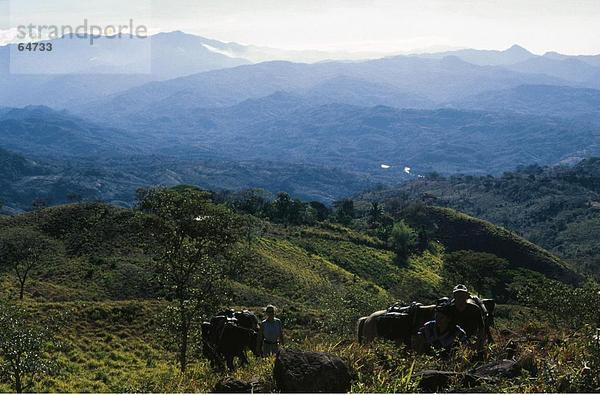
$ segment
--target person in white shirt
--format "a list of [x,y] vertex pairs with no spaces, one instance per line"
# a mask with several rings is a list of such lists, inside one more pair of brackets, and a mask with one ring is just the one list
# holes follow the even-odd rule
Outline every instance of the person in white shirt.
[[259,343],[260,341],[263,356],[267,356],[275,354],[279,351],[279,346],[284,344],[283,326],[281,320],[275,317],[276,311],[276,307],[270,304],[265,309],[266,319],[261,322],[259,336]]

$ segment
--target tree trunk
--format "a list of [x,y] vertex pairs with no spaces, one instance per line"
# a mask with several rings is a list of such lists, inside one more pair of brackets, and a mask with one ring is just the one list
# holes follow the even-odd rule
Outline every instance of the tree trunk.
[[21,378],[20,374],[16,373],[15,376],[15,392],[18,393],[22,393],[22,385]]
[[20,284],[20,292],[19,296],[20,300],[23,300],[24,296],[24,291],[25,281],[21,281]]
[[180,343],[180,353],[179,357],[180,361],[180,368],[182,372],[185,372],[187,365],[187,359],[188,339],[189,325],[188,324],[185,310],[182,305],[180,313],[181,324]]

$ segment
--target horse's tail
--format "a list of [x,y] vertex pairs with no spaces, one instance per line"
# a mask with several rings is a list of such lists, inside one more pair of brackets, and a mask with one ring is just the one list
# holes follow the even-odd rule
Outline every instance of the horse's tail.
[[357,323],[357,333],[358,341],[361,345],[363,341],[363,330],[365,322],[367,318],[368,317],[362,317],[361,319],[360,317]]

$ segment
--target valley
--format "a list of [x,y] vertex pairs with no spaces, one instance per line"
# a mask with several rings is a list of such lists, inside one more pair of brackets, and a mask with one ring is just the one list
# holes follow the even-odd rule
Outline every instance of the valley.
[[[229,372],[212,363],[204,323],[225,308],[248,309],[264,319],[263,307],[274,304],[285,329],[285,348],[328,353],[340,358],[352,376],[346,389],[355,392],[598,392],[600,357],[597,307],[600,302],[600,250],[596,238],[600,225],[600,55],[536,54],[517,44],[502,50],[462,49],[415,53],[285,49],[217,40],[178,31],[163,31],[142,42],[121,42],[104,36],[90,46],[85,38],[53,40],[56,50],[43,64],[25,59],[18,74],[11,70],[10,55],[14,42],[0,48],[0,392],[213,392],[234,379],[254,392],[282,392],[282,383],[273,370],[279,359],[248,353],[249,363]],[[457,284],[495,303],[491,342],[457,344],[450,352],[421,353],[411,345],[380,339],[367,345],[357,336],[358,319],[394,305],[406,307],[409,315],[450,295]],[[10,357],[21,352],[28,364],[24,372],[8,373]]]

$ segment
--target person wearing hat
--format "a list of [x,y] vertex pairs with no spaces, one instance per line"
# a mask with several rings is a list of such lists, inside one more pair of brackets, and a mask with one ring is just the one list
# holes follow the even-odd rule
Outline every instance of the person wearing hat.
[[270,304],[264,310],[267,318],[261,322],[259,336],[259,344],[261,345],[262,355],[267,356],[275,354],[279,351],[279,345],[284,345],[283,327],[282,323],[279,319],[275,317],[276,311],[276,307]]
[[413,344],[413,348],[418,352],[423,352],[432,349],[436,349],[449,350],[458,344],[466,342],[466,333],[461,327],[453,323],[451,305],[447,303],[436,305],[434,320],[426,323],[419,330]]
[[485,338],[484,313],[479,305],[473,299],[465,285],[459,284],[454,287],[453,292],[453,299],[450,306],[451,310],[451,314],[455,323],[464,329],[468,338],[475,338],[476,340],[477,348],[482,348]]

